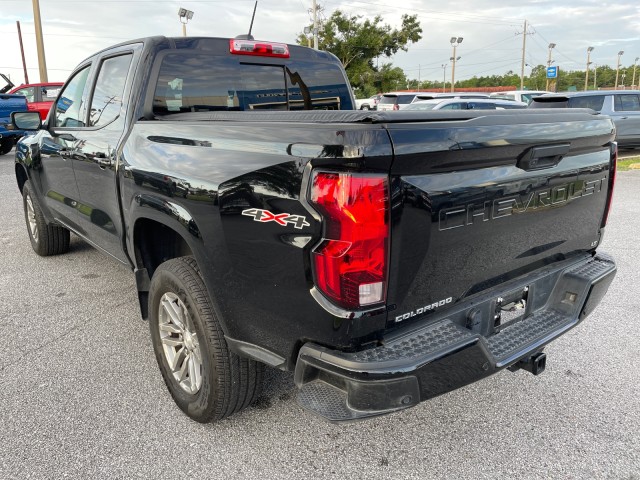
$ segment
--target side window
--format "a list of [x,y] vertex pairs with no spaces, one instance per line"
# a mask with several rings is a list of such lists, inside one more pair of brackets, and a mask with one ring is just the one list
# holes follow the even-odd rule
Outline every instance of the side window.
[[481,110],[494,110],[496,109],[496,105],[491,103],[489,103],[469,102],[468,107],[468,109]]
[[89,65],[75,75],[71,81],[66,85],[55,106],[55,126],[62,127],[84,127],[84,108],[82,104],[83,94],[90,69]]
[[94,127],[103,126],[112,122],[119,117],[122,105],[126,79],[132,59],[132,54],[128,54],[110,58],[103,61],[101,65],[91,103],[89,126]]
[[615,101],[615,111],[640,111],[640,99],[638,95],[631,94],[627,95],[620,95],[614,95]]
[[29,102],[34,102],[35,100],[35,88],[33,87],[28,87],[19,90],[15,92],[16,94],[21,95],[26,97],[28,103]]
[[51,86],[47,87],[41,87],[41,97],[42,101],[54,101],[60,91],[61,87]]

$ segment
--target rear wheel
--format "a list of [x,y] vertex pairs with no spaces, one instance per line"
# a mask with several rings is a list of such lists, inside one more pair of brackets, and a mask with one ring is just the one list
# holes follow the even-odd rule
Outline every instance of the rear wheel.
[[221,419],[241,410],[253,402],[260,392],[264,365],[237,355],[228,349],[220,323],[215,314],[196,263],[192,257],[182,257],[163,262],[153,274],[149,295],[150,331],[156,358],[165,382],[176,404],[190,417],[199,422],[207,422]]
[[48,224],[45,219],[39,204],[36,198],[33,194],[30,182],[27,180],[23,186],[23,203],[28,233],[33,250],[40,256],[47,256],[65,253],[69,250],[70,238],[70,232],[66,228]]

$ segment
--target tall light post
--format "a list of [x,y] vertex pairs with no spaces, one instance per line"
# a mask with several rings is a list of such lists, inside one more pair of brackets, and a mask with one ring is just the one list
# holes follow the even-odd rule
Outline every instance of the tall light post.
[[[547,68],[550,67],[553,62],[551,58],[552,54],[552,49],[556,47],[556,43],[550,43],[548,47],[548,55]],[[546,88],[547,92],[549,89],[549,79],[547,76]]]
[[636,86],[635,82],[636,76],[636,65],[638,61],[639,59],[640,61],[640,57],[636,57],[634,60],[633,77],[632,84],[632,88],[635,88]]
[[190,19],[192,19],[194,12],[183,8],[180,8],[178,13],[180,22],[182,23],[182,26],[183,36],[186,37],[186,25]]
[[593,87],[595,91],[597,88],[597,69],[598,65],[594,63],[594,82]]
[[455,91],[454,90],[454,74],[455,66],[456,62],[460,60],[461,58],[461,56],[456,56],[458,57],[450,57],[450,62],[452,62],[452,75],[451,88],[451,92]]
[[443,72],[443,93],[447,92],[446,91],[446,69],[448,65],[448,64],[444,63],[446,64],[442,64]]
[[586,91],[588,87],[589,70],[591,62],[590,61],[590,54],[594,49],[594,47],[590,46],[587,49],[587,61],[586,68],[585,83],[584,90]]
[[456,48],[463,42],[463,37],[451,37],[450,42],[453,49],[453,55],[449,58],[452,62],[452,73],[451,88],[451,92],[454,92],[455,78],[455,67],[456,61],[461,57],[456,57]]
[[619,51],[617,55],[617,63],[616,72],[615,85],[614,89],[618,89],[619,70],[620,66],[620,59],[621,57],[624,53],[624,51]]

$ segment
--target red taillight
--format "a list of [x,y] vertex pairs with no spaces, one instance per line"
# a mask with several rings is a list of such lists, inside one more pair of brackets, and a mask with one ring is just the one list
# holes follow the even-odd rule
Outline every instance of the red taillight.
[[611,150],[611,164],[610,169],[609,190],[601,227],[605,227],[607,223],[613,197],[616,177],[618,152],[617,143],[613,143]]
[[287,44],[279,43],[258,41],[234,39],[230,39],[230,53],[235,54],[244,55],[264,56],[282,58],[290,58],[289,50]]
[[316,285],[325,295],[344,308],[351,309],[382,302],[386,299],[388,247],[389,243],[389,229],[388,210],[389,200],[387,175],[323,172],[314,172],[311,181],[310,202],[323,217],[325,224],[324,239],[312,250],[312,261]]

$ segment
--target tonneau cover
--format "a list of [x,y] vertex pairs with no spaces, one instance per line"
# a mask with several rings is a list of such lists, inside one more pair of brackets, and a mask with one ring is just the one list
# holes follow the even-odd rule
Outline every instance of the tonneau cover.
[[[335,123],[371,123],[376,124],[383,123],[461,121],[480,117],[495,118],[486,122],[493,124],[504,122],[512,124],[512,120],[504,121],[505,116],[518,118],[518,123],[529,123],[522,120],[530,117],[532,122],[559,122],[565,120],[582,121],[591,119],[594,115],[594,111],[587,109],[563,109],[561,114],[557,109],[541,109],[525,110],[471,111],[384,111],[386,112],[348,110],[336,111],[276,111],[264,112],[252,111],[230,112],[226,111],[179,113],[158,117],[154,120],[169,121],[216,121],[255,122],[318,123],[322,124]],[[549,115],[549,119],[539,118],[545,115]]]

